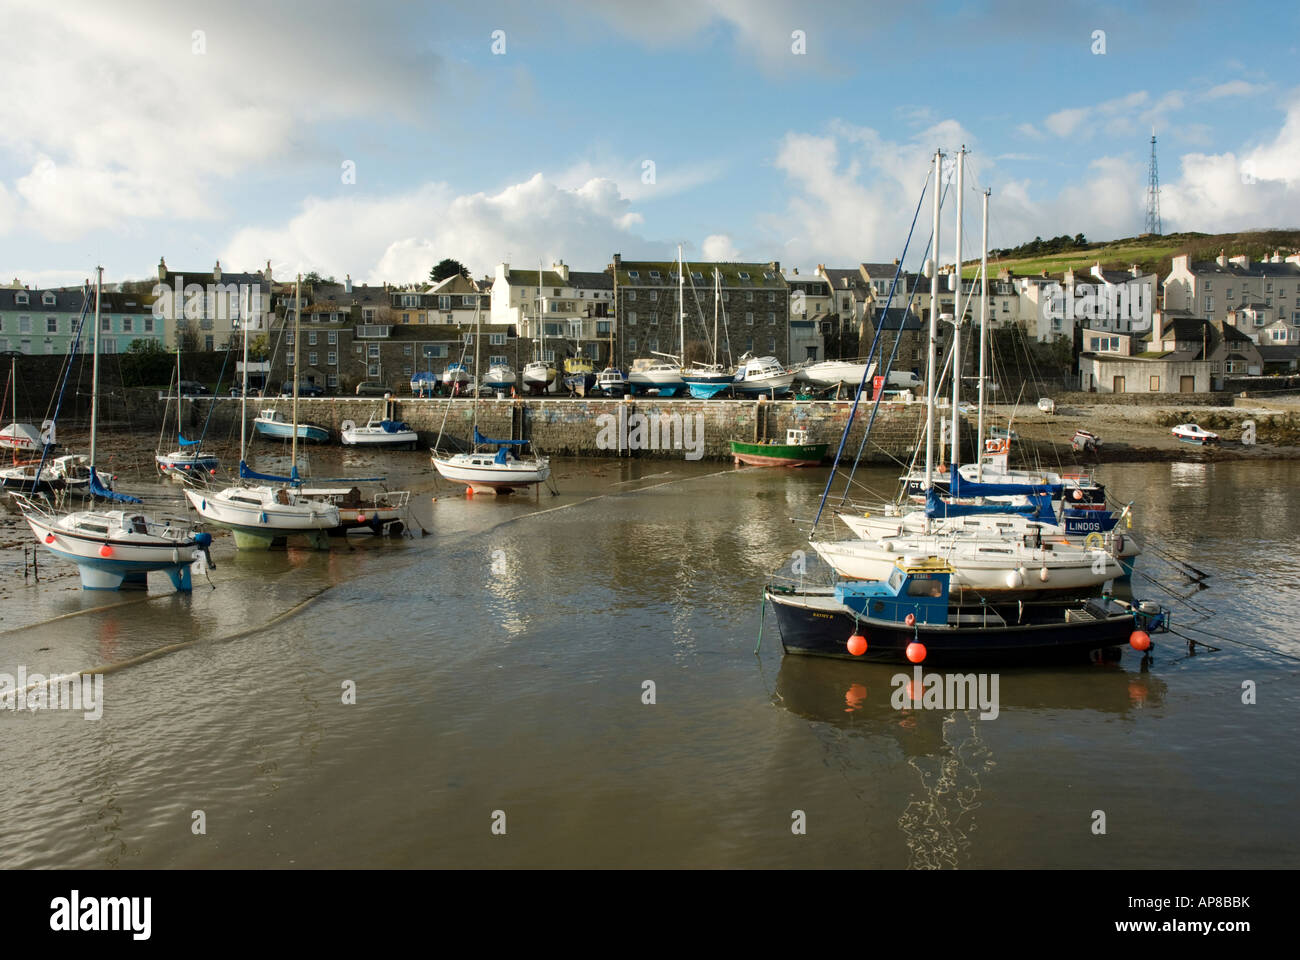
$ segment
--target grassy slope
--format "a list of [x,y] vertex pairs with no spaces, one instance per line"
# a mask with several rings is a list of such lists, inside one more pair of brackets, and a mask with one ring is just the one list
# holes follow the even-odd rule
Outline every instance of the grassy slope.
[[[1046,271],[1052,275],[1059,275],[1069,268],[1085,273],[1098,261],[1104,268],[1125,270],[1134,263],[1147,272],[1154,272],[1162,278],[1169,273],[1173,256],[1188,252],[1194,261],[1214,259],[1222,249],[1229,256],[1247,254],[1255,261],[1278,250],[1286,254],[1300,249],[1300,230],[1268,230],[1214,235],[1191,233],[1139,237],[1094,244],[1082,249],[1025,258],[989,261],[990,275],[996,277],[999,270],[1005,268],[1018,275],[1032,275]],[[978,273],[980,263],[976,260],[963,266],[963,276],[972,277]]]

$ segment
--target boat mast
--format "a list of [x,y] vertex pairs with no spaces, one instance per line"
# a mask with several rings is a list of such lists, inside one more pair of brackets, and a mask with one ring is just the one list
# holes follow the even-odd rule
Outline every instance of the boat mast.
[[472,409],[473,429],[477,433],[477,417],[478,401],[481,384],[477,372],[479,368],[480,357],[479,350],[481,339],[481,300],[476,300],[475,325],[474,385],[474,403]]
[[[542,289],[543,279],[543,268],[542,261],[539,260],[539,281],[537,303],[538,344],[536,360],[544,362],[544,337]],[[543,392],[545,392],[545,387],[550,385],[544,383]]]
[[97,272],[95,302],[95,314],[93,338],[92,389],[90,441],[90,466],[93,470],[96,464],[98,396],[99,352],[100,330],[100,306],[102,287],[102,279],[103,267],[97,267]]
[[982,454],[984,438],[985,366],[987,334],[988,284],[987,264],[988,248],[988,213],[990,190],[986,188],[983,194],[982,207],[981,307],[980,314],[979,367],[979,408],[978,412],[976,461],[977,465],[977,482],[982,482]]
[[248,314],[251,307],[251,302],[246,305],[241,322],[243,335],[242,340],[243,368],[241,396],[241,449],[240,461],[244,462],[246,454],[246,410],[248,387]]
[[960,422],[959,404],[961,373],[961,353],[960,330],[964,312],[962,301],[962,241],[964,186],[964,155],[966,151],[963,144],[958,154],[956,175],[957,193],[957,224],[955,242],[955,260],[954,273],[955,285],[954,308],[954,326],[952,356],[951,456],[948,462],[955,467],[960,464],[959,428]]
[[717,360],[718,336],[718,321],[721,299],[720,273],[715,265],[715,317],[713,351],[712,361],[714,368],[718,366]]
[[684,326],[685,315],[684,308],[684,273],[682,257],[682,247],[679,243],[679,327],[680,349],[680,363],[683,368],[686,364],[685,349]]
[[292,415],[293,421],[291,439],[291,467],[290,476],[295,476],[297,463],[298,417],[299,382],[299,350],[300,328],[300,290],[301,274],[297,274],[295,285],[295,312]]
[[[927,350],[927,403],[926,426],[926,459],[925,488],[928,492],[932,488],[934,465],[934,415],[937,315],[939,300],[938,255],[940,235],[940,199],[942,191],[942,151],[936,150],[934,161],[934,194],[931,251],[931,290],[928,345]],[[925,533],[929,533],[931,528],[930,517],[925,518]]]

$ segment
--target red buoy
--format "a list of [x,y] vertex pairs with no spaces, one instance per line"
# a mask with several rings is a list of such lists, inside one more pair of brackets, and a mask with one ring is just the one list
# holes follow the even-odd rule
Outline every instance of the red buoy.
[[55,538],[52,533],[48,533],[44,539],[46,544],[52,544],[55,542]]
[[915,615],[913,613],[909,613],[905,618],[905,624],[910,627],[915,625],[916,619]]
[[905,652],[906,657],[911,663],[918,664],[923,662],[927,654],[926,646],[918,641],[913,641],[907,645]]
[[366,523],[366,517],[363,513],[359,513],[357,519],[359,523]]
[[854,656],[860,656],[864,654],[869,646],[864,635],[856,633],[849,638],[847,645],[848,651]]
[[1073,500],[1078,501],[1082,499],[1083,495],[1081,490],[1076,488],[1073,492]]
[[1151,645],[1151,640],[1149,634],[1141,630],[1136,630],[1131,633],[1129,640],[1131,646],[1137,651],[1144,652],[1150,649]]
[[103,544],[99,550],[99,555],[106,558],[111,557],[113,553],[113,549],[108,543]]

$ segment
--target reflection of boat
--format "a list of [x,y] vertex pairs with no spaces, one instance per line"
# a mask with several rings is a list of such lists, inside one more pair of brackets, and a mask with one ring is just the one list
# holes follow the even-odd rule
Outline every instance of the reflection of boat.
[[759,443],[731,441],[731,452],[735,463],[762,466],[817,466],[825,457],[829,445],[825,443],[808,443],[807,430],[789,429],[784,444],[771,440]]
[[[261,411],[261,415],[253,420],[255,431],[264,436],[281,439],[289,439],[294,436],[295,424],[281,412],[274,409],[269,408]],[[329,441],[329,432],[326,428],[306,423],[296,423],[297,438],[322,443]]]
[[1169,610],[1153,603],[1129,603],[1106,597],[1066,602],[952,603],[949,590],[954,568],[938,556],[900,558],[887,580],[837,580],[825,586],[774,578],[765,589],[765,597],[774,605],[784,652],[848,659],[939,664],[980,662],[1002,664],[1041,659],[1064,659],[1128,642],[1140,647],[1140,636],[1168,630]]
[[1207,430],[1194,423],[1186,423],[1175,426],[1171,431],[1172,435],[1181,441],[1195,445],[1205,445],[1218,442],[1219,434]]

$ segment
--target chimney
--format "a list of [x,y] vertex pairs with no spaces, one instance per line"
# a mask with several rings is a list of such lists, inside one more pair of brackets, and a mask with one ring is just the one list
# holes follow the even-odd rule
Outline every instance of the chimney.
[[1129,271],[1131,276],[1135,278],[1142,276],[1139,266],[1135,264],[1131,264]]
[[899,265],[900,261],[897,257],[893,261],[894,266],[896,267]]
[[1219,267],[1226,267],[1228,263],[1225,250],[1221,249],[1219,255],[1216,259],[1216,262]]
[[221,278],[221,267],[218,259],[215,263],[213,273],[213,278],[214,282],[220,282]]
[[613,265],[615,269],[618,269],[621,264],[621,254],[615,253],[613,256]]
[[345,274],[345,292],[352,294],[352,282],[349,274]]
[[559,275],[564,282],[568,283],[569,273],[569,267],[561,260],[560,260],[552,265],[552,270]]
[[797,267],[793,267],[793,273],[794,277],[799,275],[799,271]]
[[273,274],[271,262],[268,258],[265,269],[264,274],[265,281],[269,286],[273,279]]
[[167,269],[164,258],[160,257],[158,268],[158,277],[160,282],[164,281],[166,277]]
[[1250,267],[1250,259],[1248,255],[1240,255],[1230,258],[1229,262],[1239,266],[1248,271]]

